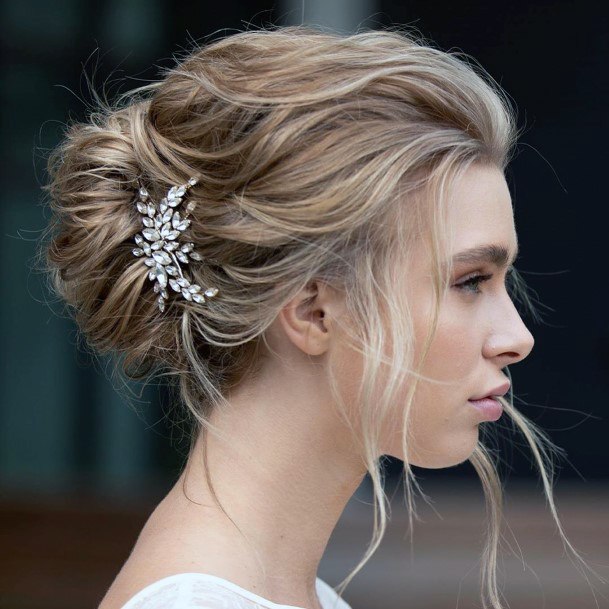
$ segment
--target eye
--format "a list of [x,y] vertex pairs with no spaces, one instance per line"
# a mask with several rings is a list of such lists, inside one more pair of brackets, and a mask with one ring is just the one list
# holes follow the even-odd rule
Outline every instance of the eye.
[[[494,276],[491,274],[476,274],[459,283],[455,284],[455,288],[468,292],[475,293],[481,293],[480,284],[489,280]],[[510,292],[513,288],[513,283],[514,275],[513,277],[514,267],[509,267],[506,272],[505,279],[505,286]]]
[[476,274],[461,282],[454,285],[454,287],[461,290],[472,293],[481,293],[480,284],[492,278],[492,274],[483,275],[481,274]]

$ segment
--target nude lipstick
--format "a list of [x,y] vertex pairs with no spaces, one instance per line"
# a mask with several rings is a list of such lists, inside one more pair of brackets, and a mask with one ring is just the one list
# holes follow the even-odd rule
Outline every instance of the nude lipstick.
[[482,396],[470,398],[468,401],[476,408],[478,412],[482,414],[483,418],[488,421],[497,421],[502,415],[503,411],[503,407],[496,398],[505,395],[510,387],[510,382],[506,381],[502,385],[490,390]]

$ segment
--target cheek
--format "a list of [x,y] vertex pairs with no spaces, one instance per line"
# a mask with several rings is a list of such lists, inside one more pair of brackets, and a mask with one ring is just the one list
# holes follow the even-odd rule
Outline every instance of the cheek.
[[481,346],[476,329],[469,324],[459,320],[458,314],[451,315],[447,313],[442,315],[439,321],[436,333],[427,354],[423,372],[433,378],[453,383],[453,390],[459,387],[470,373],[471,369],[479,359],[481,352]]
[[[410,413],[409,432],[409,452],[408,459],[411,464],[431,469],[447,467],[461,463],[470,457],[478,439],[478,428],[468,411],[467,400],[471,392],[474,376],[481,357],[481,349],[478,333],[469,324],[463,322],[464,316],[446,311],[441,315],[434,339],[431,344],[422,371],[424,377],[418,383]],[[420,333],[415,328],[417,344],[422,345],[425,339],[426,328],[422,328]],[[394,450],[402,452],[401,448],[394,446]]]

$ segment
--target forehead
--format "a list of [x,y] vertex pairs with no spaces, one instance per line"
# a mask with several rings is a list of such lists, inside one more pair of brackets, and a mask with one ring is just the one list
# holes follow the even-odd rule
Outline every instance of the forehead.
[[510,192],[502,172],[498,168],[490,166],[472,165],[456,183],[447,216],[451,238],[451,254],[456,254],[462,250],[489,244],[501,245],[513,251],[517,248],[517,241]]

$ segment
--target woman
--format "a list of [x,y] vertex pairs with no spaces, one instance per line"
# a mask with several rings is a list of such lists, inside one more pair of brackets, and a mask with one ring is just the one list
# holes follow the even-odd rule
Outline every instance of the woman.
[[371,546],[339,592],[374,553],[384,534],[387,516],[379,460],[385,454],[404,460],[405,499],[412,527],[412,466],[443,469],[469,459],[481,477],[492,518],[483,564],[485,607],[502,608],[495,577],[502,488],[491,458],[479,438],[480,425],[510,416],[531,444],[557,524],[550,482],[549,440],[506,399],[510,385],[507,367],[526,358],[534,342],[511,301],[520,286],[512,266],[518,250],[510,196],[503,173],[517,137],[513,112],[500,88],[483,72],[457,56],[437,50],[407,34],[375,31],[345,37],[298,27],[238,33],[193,51],[158,82],[132,91],[113,108],[101,106],[88,123],[72,125],[50,161],[50,197],[55,220],[47,256],[55,288],[70,306],[85,336],[99,352],[120,354],[127,375],[138,378],[161,372],[173,379],[193,424],[190,454],[178,481],[148,519],[131,554],[99,608],[349,608],[331,587],[316,576],[326,544],[347,502],[368,472],[375,492],[375,530]]

